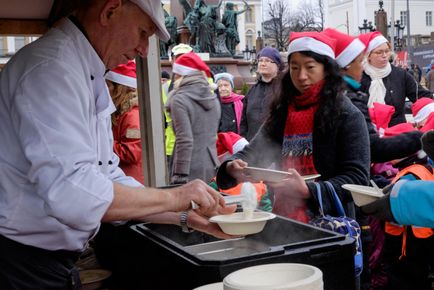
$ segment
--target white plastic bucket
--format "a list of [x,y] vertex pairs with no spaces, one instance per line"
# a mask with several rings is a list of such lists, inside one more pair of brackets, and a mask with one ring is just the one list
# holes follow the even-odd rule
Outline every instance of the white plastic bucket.
[[317,268],[309,265],[290,263],[275,263],[249,267],[234,272],[225,277],[223,281],[224,290],[323,290],[322,272]]

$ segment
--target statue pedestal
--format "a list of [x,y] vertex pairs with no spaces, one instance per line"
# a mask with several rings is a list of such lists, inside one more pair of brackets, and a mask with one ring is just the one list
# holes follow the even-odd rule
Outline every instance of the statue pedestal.
[[[236,59],[228,57],[216,58],[211,57],[209,60],[205,60],[205,62],[209,67],[214,74],[224,72],[228,72],[234,76],[234,84],[236,90],[240,90],[245,83],[250,86],[256,81],[255,77],[250,74],[251,63],[242,59]],[[167,60],[161,60],[161,64],[162,70],[172,73],[172,67],[171,63]]]

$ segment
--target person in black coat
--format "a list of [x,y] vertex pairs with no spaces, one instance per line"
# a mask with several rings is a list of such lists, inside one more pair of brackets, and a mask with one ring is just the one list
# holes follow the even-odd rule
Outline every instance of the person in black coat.
[[326,29],[324,33],[337,40],[336,60],[341,70],[347,91],[347,95],[355,106],[363,113],[369,133],[371,158],[371,162],[380,163],[407,157],[415,153],[422,148],[420,140],[422,133],[417,130],[386,138],[381,138],[372,122],[368,110],[367,103],[368,95],[361,91],[362,86],[360,83],[363,73],[363,60],[366,47],[359,39],[349,36],[333,29]]
[[272,86],[273,80],[277,77],[279,72],[283,69],[283,63],[279,52],[277,49],[270,47],[265,47],[257,54],[258,64],[258,72],[259,77],[257,83],[251,87],[244,100],[244,105],[240,128],[240,134],[249,141],[250,141],[257,132],[265,119],[270,99],[269,96]]
[[372,107],[374,102],[390,105],[394,107],[395,111],[389,123],[389,127],[406,122],[405,113],[405,103],[407,98],[414,103],[418,98],[423,97],[433,98],[433,94],[429,91],[423,88],[414,78],[410,73],[403,69],[390,64],[389,59],[392,52],[390,44],[384,36],[376,31],[369,33],[360,35],[359,38],[364,42],[367,47],[366,54],[367,56],[364,65],[364,71],[360,90],[366,94],[368,108]]
[[317,192],[316,185],[312,182],[305,182],[300,175],[317,173],[322,174],[318,182],[323,196],[324,212],[337,215],[331,194],[323,182],[330,181],[350,216],[354,209],[351,195],[340,186],[347,183],[368,185],[370,167],[368,134],[364,118],[360,111],[352,105],[342,89],[342,80],[336,64],[330,38],[318,32],[292,33],[288,50],[288,69],[276,84],[267,119],[249,145],[222,164],[217,173],[217,182],[221,188],[228,188],[250,178],[242,172],[247,165],[257,167],[268,168],[274,164],[274,168],[290,172],[288,178],[278,182],[267,182],[274,195],[273,212],[306,222],[306,216],[293,214],[304,208],[308,219],[318,213]]

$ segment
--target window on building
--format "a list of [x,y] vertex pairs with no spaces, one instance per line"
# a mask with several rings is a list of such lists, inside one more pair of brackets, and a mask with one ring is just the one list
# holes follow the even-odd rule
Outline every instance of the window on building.
[[7,51],[7,47],[5,42],[5,38],[4,37],[0,37],[0,56],[1,56],[5,55]]
[[19,37],[15,37],[15,51],[17,51],[23,47],[26,43],[25,42],[25,37],[17,36]]
[[252,23],[254,18],[254,9],[253,11],[252,7],[248,7],[250,8],[245,12],[245,19],[246,23]]
[[251,30],[247,30],[246,35],[246,44],[249,49],[252,49],[255,44],[254,45],[253,40],[254,32]]
[[432,26],[432,11],[426,11],[426,26]]
[[407,25],[407,11],[401,11],[400,14],[400,18],[402,25]]

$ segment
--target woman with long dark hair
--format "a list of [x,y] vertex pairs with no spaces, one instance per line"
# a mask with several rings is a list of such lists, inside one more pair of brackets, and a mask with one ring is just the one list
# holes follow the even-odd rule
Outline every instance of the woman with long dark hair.
[[323,182],[329,181],[346,207],[348,215],[353,215],[354,208],[350,194],[342,189],[341,185],[346,183],[367,184],[369,173],[369,145],[367,129],[363,116],[345,95],[342,79],[337,65],[334,59],[334,40],[321,33],[315,32],[296,33],[292,32],[288,51],[288,68],[276,83],[273,92],[268,117],[257,134],[246,147],[221,166],[216,177],[220,187],[230,187],[249,178],[243,171],[246,165],[267,168],[272,167],[290,172],[288,177],[278,182],[267,182],[274,195],[273,212],[302,221],[306,222],[318,212],[317,195],[317,186],[312,182],[305,182],[302,175],[321,174],[318,184],[322,192],[324,211],[335,214],[332,196]]

